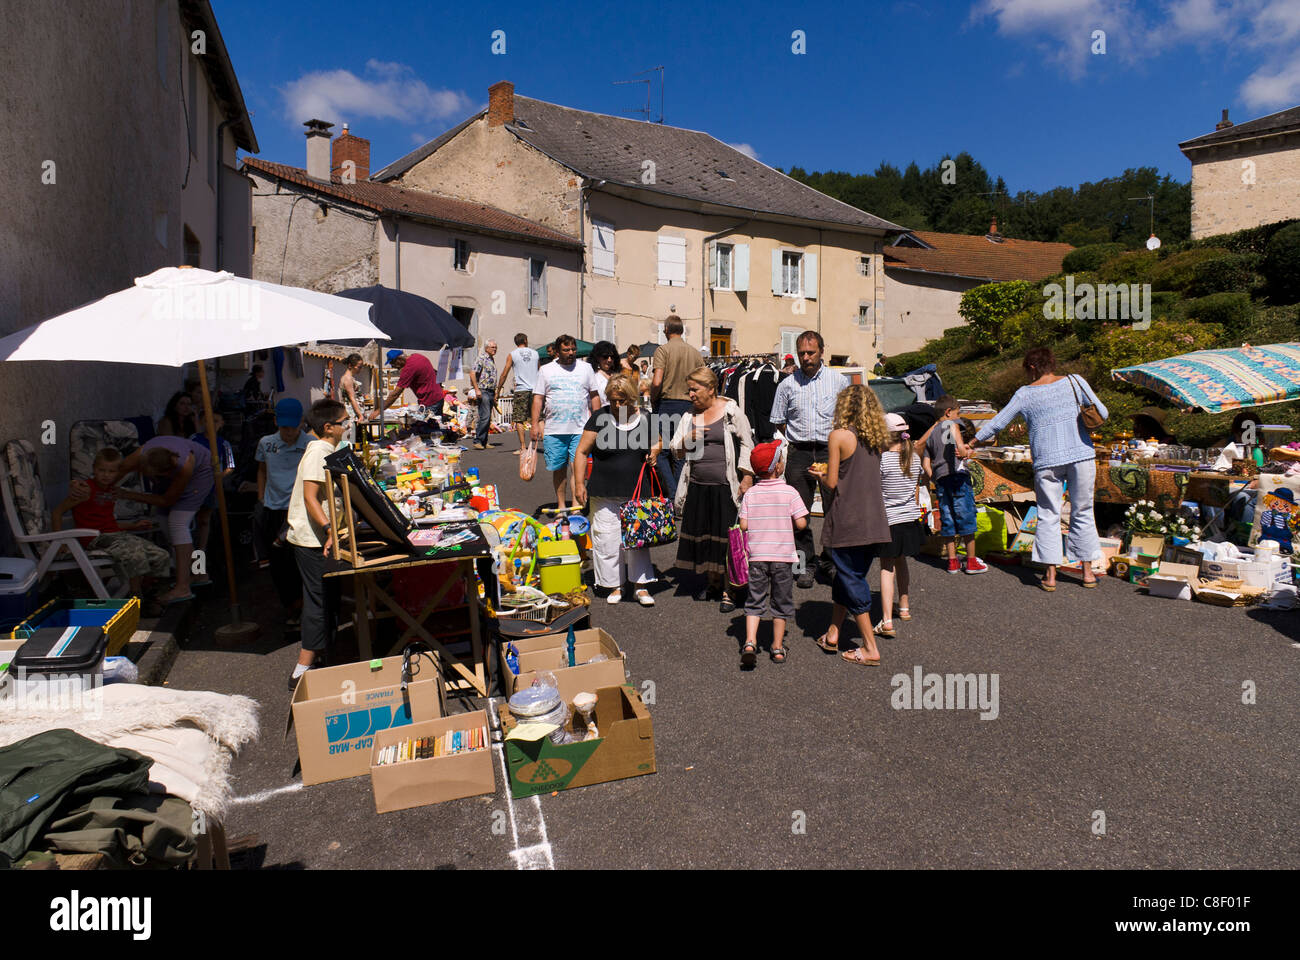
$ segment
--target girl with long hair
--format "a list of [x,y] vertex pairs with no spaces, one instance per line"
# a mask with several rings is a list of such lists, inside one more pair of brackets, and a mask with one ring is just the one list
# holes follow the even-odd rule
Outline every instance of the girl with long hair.
[[911,620],[908,592],[910,579],[907,558],[919,554],[924,541],[924,532],[919,521],[921,513],[918,498],[918,488],[922,473],[920,456],[916,453],[906,420],[900,414],[890,413],[885,418],[889,434],[888,445],[881,455],[881,484],[891,541],[878,549],[881,566],[881,619],[875,630],[878,636],[893,637],[896,633],[892,620],[895,592],[897,592],[899,619],[906,621]]
[[[880,666],[880,657],[870,616],[872,597],[867,577],[872,559],[878,554],[879,545],[891,543],[890,523],[886,513],[881,476],[881,453],[888,447],[890,438],[884,412],[876,395],[868,386],[857,384],[846,388],[839,394],[828,442],[828,464],[814,464],[809,471],[822,482],[825,513],[821,546],[829,551],[836,574],[832,587],[833,610],[830,627],[816,642],[826,652],[840,652],[843,659],[854,664]],[[839,639],[846,614],[853,616],[862,635],[862,645],[851,650],[841,650]]]

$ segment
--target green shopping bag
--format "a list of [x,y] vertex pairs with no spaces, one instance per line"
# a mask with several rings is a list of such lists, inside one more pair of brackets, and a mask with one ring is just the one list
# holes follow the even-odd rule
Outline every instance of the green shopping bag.
[[[994,551],[1007,551],[1007,537],[1006,518],[1003,510],[983,504],[978,504],[976,508],[977,522],[975,539],[977,555],[985,555]],[[964,540],[959,540],[958,551],[961,556],[965,554]]]

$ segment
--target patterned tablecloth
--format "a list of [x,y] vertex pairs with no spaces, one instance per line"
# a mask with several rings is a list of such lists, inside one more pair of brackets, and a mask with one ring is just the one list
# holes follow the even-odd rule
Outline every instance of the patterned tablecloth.
[[[1237,478],[1221,477],[1190,477],[1188,473],[1147,468],[1130,462],[1111,467],[1107,460],[1098,460],[1097,478],[1094,499],[1098,503],[1130,504],[1140,500],[1154,501],[1158,510],[1173,511],[1183,499],[1221,508],[1227,502],[1231,482],[1242,482]],[[976,500],[981,502],[1011,499],[1018,494],[1033,494],[1033,466],[1027,462],[976,459],[969,463]]]

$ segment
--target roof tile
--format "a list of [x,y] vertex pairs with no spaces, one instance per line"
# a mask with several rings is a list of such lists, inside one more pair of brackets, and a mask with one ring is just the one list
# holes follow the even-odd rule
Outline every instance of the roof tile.
[[973,278],[989,281],[1038,280],[1061,272],[1063,259],[1073,248],[1070,244],[1038,242],[1007,238],[995,243],[983,235],[959,235],[914,230],[911,234],[934,249],[899,246],[885,246],[885,269],[895,268]]

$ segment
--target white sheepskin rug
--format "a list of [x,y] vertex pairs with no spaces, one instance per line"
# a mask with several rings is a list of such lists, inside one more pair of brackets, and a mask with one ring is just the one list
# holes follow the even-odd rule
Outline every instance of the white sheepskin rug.
[[221,822],[231,798],[229,770],[233,755],[259,735],[258,704],[249,697],[126,683],[110,683],[97,690],[87,692],[81,704],[68,708],[37,705],[22,710],[13,698],[0,701],[0,746],[12,744],[49,729],[69,729],[91,740],[114,747],[132,749],[155,760],[150,771],[150,791],[181,797],[206,816]]

